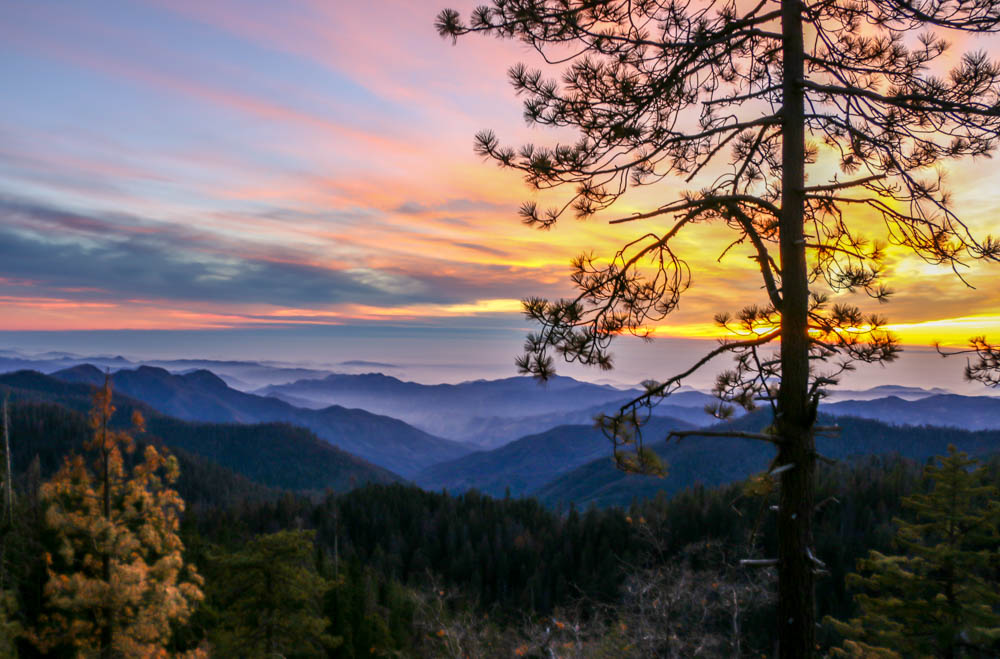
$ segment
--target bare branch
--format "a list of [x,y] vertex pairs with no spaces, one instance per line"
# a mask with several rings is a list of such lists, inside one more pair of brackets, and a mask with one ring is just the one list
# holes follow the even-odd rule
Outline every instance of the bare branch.
[[781,443],[781,438],[775,435],[740,431],[721,431],[699,430],[691,430],[687,431],[671,431],[668,435],[667,440],[674,439],[681,440],[688,437],[726,437],[759,440],[777,445]]

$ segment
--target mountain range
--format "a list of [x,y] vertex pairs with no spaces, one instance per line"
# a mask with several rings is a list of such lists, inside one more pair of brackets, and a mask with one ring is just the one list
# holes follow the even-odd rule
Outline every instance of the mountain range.
[[[354,483],[411,480],[426,489],[456,492],[473,489],[495,496],[536,496],[552,506],[567,503],[620,504],[661,491],[669,493],[695,483],[714,485],[739,480],[766,468],[772,454],[768,446],[749,440],[695,437],[654,447],[671,467],[666,480],[624,474],[614,469],[609,441],[592,425],[593,415],[614,410],[639,392],[558,377],[542,387],[528,377],[427,386],[379,374],[328,374],[268,386],[253,393],[237,390],[211,371],[197,368],[173,373],[158,367],[119,368],[111,377],[120,409],[140,409],[149,418],[149,431],[167,445],[268,487],[298,490],[349,489]],[[911,387],[895,386],[840,393],[853,398],[821,404],[825,424],[837,423],[843,428],[838,439],[818,439],[821,450],[834,459],[874,453],[896,452],[918,460],[944,452],[949,442],[973,453],[1000,451],[1000,397],[962,396]],[[78,365],[46,375],[28,370],[0,375],[0,387],[20,403],[55,403],[83,413],[89,408],[92,389],[104,381],[104,371],[92,365]],[[659,406],[645,433],[654,441],[670,431],[704,427],[713,419],[701,409],[714,398],[691,389],[676,393]],[[741,416],[720,427],[758,430],[769,423],[764,411]],[[65,357],[49,354],[52,363]]]
[[[522,438],[491,451],[480,451],[455,460],[437,464],[423,470],[416,475],[414,482],[425,489],[434,490],[446,489],[452,493],[475,489],[495,497],[528,495],[555,478],[593,460],[608,457],[612,451],[609,439],[599,430],[590,425],[564,425]],[[643,430],[650,436],[663,437],[671,430],[691,429],[692,425],[679,420],[655,416]]]
[[[121,370],[110,375],[115,391],[147,404],[164,414],[183,420],[217,423],[255,423],[284,422],[307,428],[325,441],[367,461],[403,476],[411,476],[425,466],[464,455],[471,451],[461,444],[430,435],[398,420],[364,411],[333,406],[318,410],[299,409],[279,399],[256,396],[233,389],[209,371],[200,370],[177,376],[159,368],[143,366],[133,370]],[[54,373],[51,377],[64,382],[98,387],[106,376],[96,367],[84,365]],[[0,383],[18,373],[0,376]]]
[[[210,370],[233,387],[241,390],[248,391],[268,385],[286,383],[309,378],[320,378],[328,375],[331,371],[280,363],[239,360],[185,359],[155,359],[135,361],[119,355],[81,355],[64,352],[49,352],[31,355],[26,355],[14,350],[0,350],[0,373],[21,370],[35,370],[46,374],[80,365],[88,364],[113,371],[136,368],[141,365],[162,367],[172,372],[183,373],[201,369]],[[370,365],[366,362],[353,362],[342,362],[337,366],[352,369]]]
[[877,420],[898,425],[928,425],[959,428],[969,430],[1000,429],[1000,398],[991,396],[965,396],[953,394],[936,394],[913,400],[907,400],[898,396],[891,396],[866,400],[848,400],[820,406],[822,411],[837,416],[852,416]]
[[847,389],[834,389],[830,390],[824,401],[829,403],[850,400],[869,400],[893,396],[906,400],[917,400],[939,394],[950,394],[954,392],[938,387],[926,388],[902,385],[880,385],[865,390]]
[[[111,423],[118,427],[129,427],[133,410],[142,413],[146,420],[146,432],[138,438],[143,441],[165,444],[203,475],[209,473],[215,483],[191,484],[190,489],[204,488],[246,490],[246,484],[232,482],[234,474],[268,487],[292,490],[326,490],[345,491],[359,484],[400,482],[400,477],[322,441],[308,430],[284,424],[225,424],[189,422],[166,416],[148,405],[117,392],[113,399],[116,411]],[[38,456],[42,474],[51,474],[70,450],[80,451],[84,440],[92,434],[86,415],[91,405],[93,387],[79,383],[69,383],[36,372],[24,371],[0,376],[0,394],[10,399],[12,461],[19,472]],[[205,465],[215,465],[223,470],[220,475],[217,469]]]
[[[27,356],[11,350],[0,350],[0,372],[24,369],[52,373],[91,361],[102,370],[133,370],[142,365],[159,367],[181,376],[208,370],[235,390],[281,399],[298,408],[319,409],[333,405],[364,410],[404,421],[428,433],[487,449],[561,424],[588,424],[597,412],[611,412],[639,392],[636,388],[625,390],[557,376],[544,386],[527,377],[431,385],[405,381],[379,373],[334,373],[320,369],[270,362],[194,359],[155,360],[139,363],[117,355],[88,357],[59,352]],[[832,389],[821,407],[829,413],[858,415],[894,423],[943,423],[968,429],[999,427],[990,410],[999,397],[984,395],[937,399],[955,394],[942,389],[897,385],[886,385],[865,389]],[[711,424],[714,420],[701,412],[705,404],[714,401],[710,395],[692,390],[677,392],[658,406],[654,413],[700,426]],[[394,364],[341,361],[340,366],[351,371],[368,368],[394,369]],[[971,408],[967,401],[981,398],[979,411]],[[926,405],[907,404],[922,399]]]
[[[567,504],[608,506],[613,505],[627,506],[633,500],[654,497],[661,493],[668,495],[697,484],[708,487],[738,481],[766,470],[774,455],[773,447],[756,440],[748,439],[693,436],[668,443],[661,441],[651,445],[667,466],[668,474],[663,478],[624,473],[616,468],[609,456],[601,457],[560,475],[545,485],[527,493],[552,506]],[[896,454],[922,462],[933,456],[946,454],[949,444],[974,456],[1000,452],[1000,430],[975,431],[929,426],[898,426],[866,419],[820,415],[818,424],[840,427],[836,436],[820,435],[816,439],[817,451],[827,459],[842,460],[877,454]],[[766,413],[756,413],[713,429],[759,431],[769,423]]]
[[[360,408],[401,419],[427,432],[486,448],[496,447],[523,436],[563,424],[590,423],[599,412],[609,413],[641,393],[639,389],[624,390],[606,385],[599,385],[559,376],[542,383],[530,377],[515,377],[497,380],[481,380],[450,384],[429,385],[404,381],[377,372],[359,375],[334,374],[322,379],[307,379],[288,384],[267,386],[256,393],[277,397],[299,406],[312,407],[334,404]],[[714,398],[699,391],[682,391],[671,397],[669,403],[657,408],[657,414],[682,419],[696,425],[705,425],[713,420],[702,408]]]

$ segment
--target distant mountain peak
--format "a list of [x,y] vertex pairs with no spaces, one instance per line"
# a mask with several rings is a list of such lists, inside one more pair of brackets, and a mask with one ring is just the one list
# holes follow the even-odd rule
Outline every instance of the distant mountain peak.
[[[145,376],[155,376],[161,378],[173,376],[170,372],[163,368],[154,366],[144,365],[140,365],[131,372]],[[122,371],[122,373],[126,373],[129,371]]]
[[226,382],[212,371],[205,369],[198,369],[181,376],[187,381],[201,386],[210,387],[216,389],[228,389],[229,387]]
[[104,380],[105,372],[91,364],[81,364],[69,368],[63,369],[52,374],[52,376],[61,380],[72,382],[100,385]]
[[388,383],[392,384],[399,383],[403,383],[403,381],[395,377],[384,374],[380,372],[368,372],[364,373],[332,373],[323,378],[303,378],[290,383],[292,386],[299,385],[312,386],[318,383],[327,383],[332,384],[345,383]]

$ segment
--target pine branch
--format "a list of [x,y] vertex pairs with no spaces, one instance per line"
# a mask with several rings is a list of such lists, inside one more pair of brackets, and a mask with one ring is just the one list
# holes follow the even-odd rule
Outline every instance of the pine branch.
[[692,430],[688,431],[671,431],[667,437],[667,442],[671,439],[681,440],[688,437],[724,437],[750,439],[761,441],[776,445],[781,445],[782,439],[778,436],[769,434],[740,431],[720,431],[698,430]]

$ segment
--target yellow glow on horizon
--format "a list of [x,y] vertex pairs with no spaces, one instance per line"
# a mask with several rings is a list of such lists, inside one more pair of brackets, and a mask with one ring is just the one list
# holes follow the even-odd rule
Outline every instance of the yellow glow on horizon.
[[354,307],[354,311],[368,319],[391,318],[426,318],[470,316],[481,314],[512,313],[521,313],[522,305],[520,299],[512,299],[502,298],[478,300],[472,303],[454,304],[422,304],[392,307],[381,307],[359,306]]
[[900,336],[901,343],[912,345],[932,345],[936,342],[950,346],[964,346],[972,336],[982,335],[1000,338],[1000,315],[987,314],[909,323],[889,324],[886,328]]
[[451,317],[472,316],[482,314],[521,313],[521,301],[517,299],[500,298],[477,300],[471,303],[451,304],[421,304],[390,307],[379,307],[367,305],[346,305],[338,308],[324,309],[307,309],[289,308],[274,310],[254,316],[254,322],[271,322],[276,321],[307,324],[328,322],[332,320],[342,321],[392,319],[428,319],[442,317]]
[[[1000,315],[991,314],[939,319],[921,322],[888,324],[881,328],[896,335],[902,345],[930,346],[936,343],[949,346],[965,346],[971,337],[979,335],[1000,339]],[[713,324],[701,323],[658,325],[649,327],[651,338],[694,338],[711,339],[736,338],[752,335],[748,333],[735,334]],[[869,325],[844,330],[849,332],[864,333],[872,330]],[[769,327],[754,328],[753,334],[763,335],[775,328]]]

